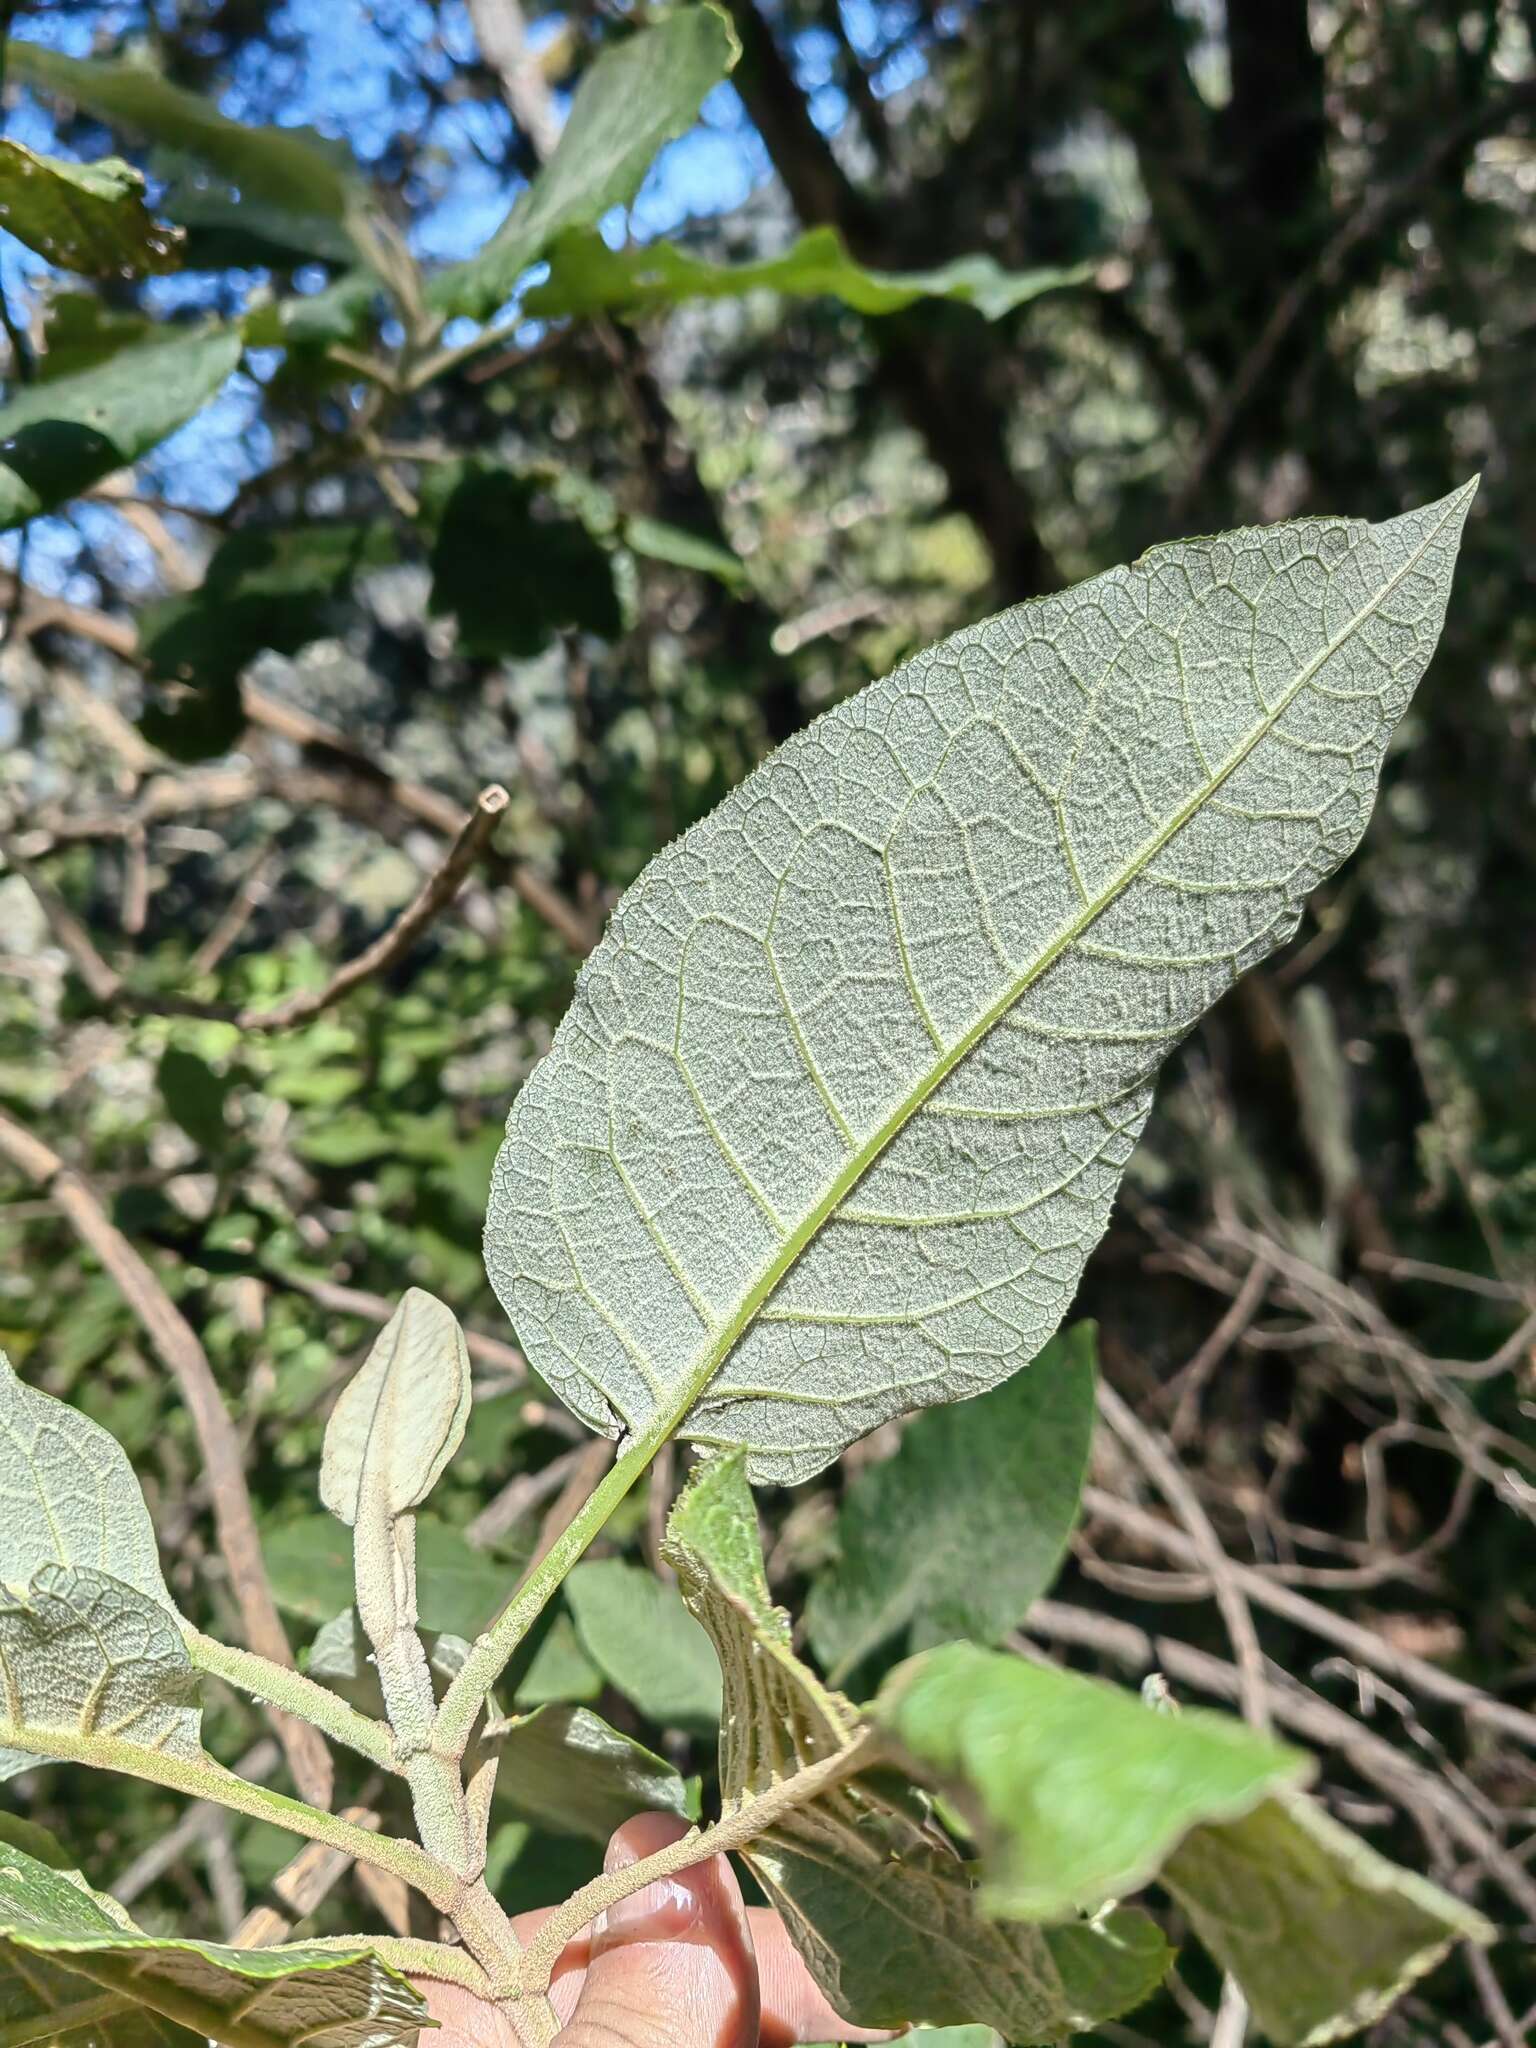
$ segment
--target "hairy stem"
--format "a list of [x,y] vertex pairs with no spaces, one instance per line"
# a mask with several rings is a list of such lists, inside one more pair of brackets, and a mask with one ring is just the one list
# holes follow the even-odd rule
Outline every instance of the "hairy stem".
[[412,1978],[423,1977],[458,1985],[488,1999],[491,1995],[490,1978],[463,1948],[424,1940],[371,1934],[364,1936],[334,1936],[305,1938],[296,1946],[330,1952],[351,1954],[365,1949],[388,1966]]
[[[669,1414],[622,1452],[612,1468],[484,1634],[477,1638],[466,1661],[451,1682],[437,1711],[433,1747],[440,1753],[461,1757],[484,1699],[524,1636],[675,1428],[679,1414]],[[688,1406],[694,1397],[690,1387]]]
[[389,1729],[382,1723],[354,1709],[336,1693],[294,1669],[279,1665],[254,1652],[228,1646],[187,1624],[182,1635],[193,1664],[271,1706],[304,1718],[315,1728],[384,1769],[398,1770]]
[[69,1729],[34,1729],[0,1722],[0,1744],[43,1759],[71,1762],[130,1775],[196,1799],[207,1800],[340,1850],[356,1860],[393,1873],[415,1888],[442,1912],[450,1913],[465,1890],[464,1880],[415,1843],[379,1835],[302,1801],[241,1779],[210,1758],[183,1758],[104,1735],[81,1736]]
[[805,1768],[761,1795],[750,1798],[706,1829],[695,1829],[678,1841],[629,1867],[593,1879],[552,1912],[524,1952],[519,1986],[527,1995],[545,1992],[563,1949],[596,1915],[655,1881],[726,1851],[742,1848],[797,1808],[807,1804],[873,1761],[877,1738],[872,1731],[864,1731],[846,1748]]

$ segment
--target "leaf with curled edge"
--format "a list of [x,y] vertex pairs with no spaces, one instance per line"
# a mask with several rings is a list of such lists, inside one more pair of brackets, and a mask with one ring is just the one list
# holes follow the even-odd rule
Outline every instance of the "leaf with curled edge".
[[869,2027],[982,2022],[1018,2044],[1050,2042],[1128,2010],[1150,1995],[1166,1973],[1172,1955],[1153,1921],[1131,1909],[1048,1929],[1000,1924],[981,1913],[972,1872],[934,1819],[925,1796],[907,1777],[861,1747],[866,1731],[862,1716],[793,1654],[788,1618],[771,1603],[743,1457],[736,1452],[700,1468],[672,1514],[665,1549],[689,1605],[716,1645],[724,1683],[719,1767],[724,1811],[729,1815],[791,1782],[805,1767],[848,1754],[849,1774],[802,1805],[781,1809],[742,1852],[820,1987],[843,2018]]
[[422,1504],[463,1439],[471,1398],[470,1361],[463,1333],[451,1310],[428,1292],[412,1286],[378,1335],[364,1363],[343,1391],[334,1408],[325,1434],[320,1483],[322,1503],[345,1524],[356,1526],[366,1493],[373,1493],[383,1513],[393,1519]]
[[1131,1891],[1155,1878],[1183,1904],[1195,1932],[1240,1986],[1264,2036],[1286,2048],[1317,2048],[1372,2023],[1459,1938],[1487,1941],[1493,1932],[1483,1918],[1427,1880],[1388,1862],[1299,1792],[1305,1760],[1228,1716],[1202,1711],[1151,1713],[1132,1693],[1076,1674],[959,1644],[932,1652],[893,1673],[870,1711],[916,1769],[963,1813],[983,1846],[983,1904],[994,1913],[1046,1918]]
[[427,2018],[424,2001],[409,1983],[359,1945],[355,1953],[295,1945],[255,1950],[152,1936],[139,1930],[112,1900],[91,1890],[77,1875],[62,1873],[0,1841],[0,2004],[7,2040],[59,2040],[79,2034],[107,2048],[146,2048],[156,2040],[178,2047],[209,2038],[246,2048],[409,2048]]
[[198,1682],[175,1617],[140,1590],[93,1568],[47,1563],[38,1568],[25,1591],[0,1594],[0,1745],[35,1762],[60,1754],[131,1770],[135,1753],[202,1763]]
[[77,272],[118,277],[170,271],[180,267],[180,230],[158,224],[144,205],[144,177],[134,166],[115,156],[84,163],[41,154],[10,138],[0,138],[0,225],[52,263]]
[[621,900],[548,1054],[517,1096],[492,1181],[486,1264],[533,1367],[598,1431],[653,1440],[676,1430],[700,1445],[747,1448],[754,1479],[803,1481],[855,1439],[903,1410],[984,1392],[1030,1361],[1065,1313],[1147,1114],[1162,1059],[1240,974],[1292,935],[1308,892],[1353,850],[1366,825],[1386,744],[1434,650],[1473,484],[1382,525],[1326,517],[1183,542],[962,631],[816,719],[654,862]]
[[1456,1940],[1490,1943],[1495,1931],[1483,1916],[1426,1879],[1389,1861],[1305,1797],[1271,1799],[1240,1821],[1193,1831],[1163,1868],[1160,1880],[1182,1905],[1201,1940],[1242,1986],[1257,2026],[1279,2048],[1318,2048],[1374,2024],[1409,1986],[1438,1965]]

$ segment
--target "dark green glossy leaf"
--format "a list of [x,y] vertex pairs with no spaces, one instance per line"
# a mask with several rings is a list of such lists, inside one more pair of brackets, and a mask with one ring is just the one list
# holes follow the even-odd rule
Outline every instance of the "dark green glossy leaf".
[[49,380],[16,392],[0,410],[0,528],[15,526],[81,493],[101,477],[138,459],[192,417],[218,390],[238,364],[242,345],[237,333],[213,330],[158,344],[148,355],[128,349],[74,375]]
[[34,42],[12,39],[7,54],[8,74],[85,110],[122,130],[197,158],[246,193],[297,214],[310,213],[343,220],[360,188],[346,152],[338,145],[300,128],[253,127],[227,118],[209,102],[138,65],[98,59],[79,59]]
[[88,274],[124,278],[176,269],[181,261],[178,230],[158,224],[144,204],[142,173],[116,156],[86,164],[38,154],[10,138],[0,138],[0,225],[58,267]]
[[[471,1549],[460,1532],[429,1515],[420,1515],[416,1523],[418,1608],[422,1629],[472,1639],[506,1600],[512,1585],[508,1567],[489,1554]],[[349,1532],[327,1514],[319,1513],[280,1523],[263,1531],[263,1550],[277,1603],[286,1611],[320,1624],[332,1620],[353,1601],[352,1545]]]
[[488,1726],[485,1739],[494,1745],[501,1761],[497,1781],[498,1803],[532,1824],[563,1834],[579,1834],[603,1844],[622,1823],[643,1811],[662,1810],[689,1817],[688,1785],[674,1767],[582,1705],[552,1705]]

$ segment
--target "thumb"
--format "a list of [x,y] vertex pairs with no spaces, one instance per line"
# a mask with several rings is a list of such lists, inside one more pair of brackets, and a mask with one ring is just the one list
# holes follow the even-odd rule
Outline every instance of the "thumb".
[[[558,2048],[758,2048],[760,2011],[758,1973],[746,1911],[727,1858],[719,1855],[657,1882],[615,1904],[594,1924],[585,1979]],[[644,1814],[623,1825],[611,1840],[605,1860],[606,1871],[623,1870],[675,1841],[688,1831],[674,1815]]]

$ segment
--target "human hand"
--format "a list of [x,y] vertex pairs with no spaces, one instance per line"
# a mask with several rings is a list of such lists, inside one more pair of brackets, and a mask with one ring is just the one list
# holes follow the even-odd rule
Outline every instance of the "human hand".
[[[716,1855],[621,1901],[565,1950],[555,1972],[550,1995],[562,2025],[557,2048],[787,2048],[798,2042],[866,2042],[888,2040],[893,2036],[849,2027],[839,2020],[814,1985],[775,1913],[745,1907],[727,1857]],[[423,2048],[520,2048],[509,2014],[459,1986],[423,1980],[417,1984],[441,2030],[423,2040]],[[611,1840],[604,1864],[609,1872],[625,1868],[675,1841],[687,1830],[675,1816],[646,1813],[623,1825]],[[518,1917],[515,1930],[526,1942],[548,1915],[539,1911]]]

